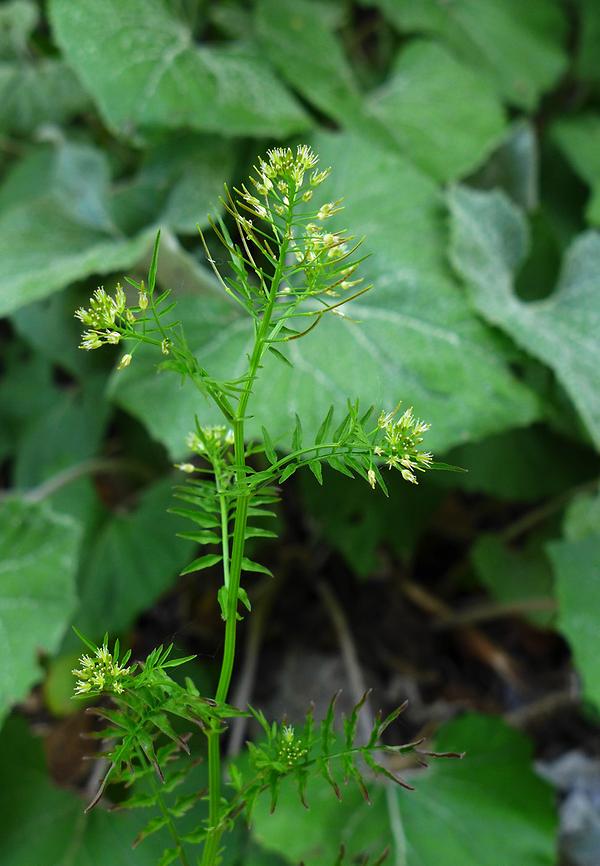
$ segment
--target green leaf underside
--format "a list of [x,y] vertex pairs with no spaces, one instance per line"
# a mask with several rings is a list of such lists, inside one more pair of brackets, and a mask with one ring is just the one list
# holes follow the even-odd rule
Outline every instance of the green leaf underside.
[[32,685],[43,676],[38,664],[38,652],[52,653],[57,650],[76,603],[75,576],[80,538],[79,524],[67,516],[56,514],[43,505],[31,505],[16,498],[0,502],[0,720],[14,702],[24,698]]

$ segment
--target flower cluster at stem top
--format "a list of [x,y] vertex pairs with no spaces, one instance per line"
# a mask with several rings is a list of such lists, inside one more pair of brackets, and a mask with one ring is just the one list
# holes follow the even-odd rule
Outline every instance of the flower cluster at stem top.
[[[374,448],[374,455],[383,459],[388,468],[399,470],[404,480],[414,484],[418,483],[415,470],[423,472],[432,466],[433,456],[431,452],[419,450],[423,439],[423,434],[430,428],[429,424],[421,421],[414,416],[413,408],[409,407],[400,417],[396,418],[396,412],[381,413],[378,420],[378,429],[383,435],[379,437]],[[369,473],[369,483],[375,488],[375,474],[372,469]]]
[[78,678],[75,688],[75,695],[97,695],[103,692],[112,693],[118,695],[123,693],[125,687],[124,683],[133,667],[125,667],[118,664],[105,643],[101,647],[97,647],[94,657],[87,654],[82,655],[79,660],[80,668],[73,669],[72,674]]
[[[331,169],[317,170],[318,156],[306,145],[299,145],[295,152],[290,148],[277,148],[267,151],[267,159],[260,159],[250,180],[255,188],[252,192],[244,184],[237,192],[239,197],[238,204],[249,216],[238,216],[239,229],[259,247],[269,252],[268,235],[254,226],[252,217],[267,223],[280,238],[285,237],[296,263],[285,267],[281,293],[307,297],[323,294],[338,296],[337,287],[346,290],[360,284],[362,280],[351,279],[359,263],[350,259],[360,244],[352,244],[353,238],[342,231],[333,231],[322,224],[343,209],[340,201],[328,201],[310,213],[304,208],[296,209],[302,202],[308,202],[312,198],[314,189],[326,180]],[[340,312],[336,304],[333,311]]]

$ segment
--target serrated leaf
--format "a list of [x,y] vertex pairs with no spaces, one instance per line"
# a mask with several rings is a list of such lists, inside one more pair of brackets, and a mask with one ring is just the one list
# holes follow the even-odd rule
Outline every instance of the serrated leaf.
[[4,717],[11,706],[26,697],[28,690],[43,676],[38,664],[38,652],[52,653],[58,650],[76,604],[76,573],[81,533],[79,524],[68,516],[55,513],[43,504],[33,505],[16,497],[0,502],[0,720]]
[[168,817],[160,815],[149,820],[138,834],[134,842],[134,848],[146,839],[166,827],[168,823]]

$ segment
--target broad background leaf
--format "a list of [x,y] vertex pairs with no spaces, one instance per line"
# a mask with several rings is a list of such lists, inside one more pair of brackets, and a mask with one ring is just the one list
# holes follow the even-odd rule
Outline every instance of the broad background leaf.
[[[181,127],[239,135],[283,136],[304,130],[310,125],[307,115],[281,84],[257,51],[248,45],[198,46],[187,22],[162,0],[129,0],[125,6],[118,0],[107,0],[100,5],[93,0],[80,0],[75,8],[69,0],[51,0],[49,11],[55,37],[66,58],[94,99],[107,123],[120,134],[133,135],[137,130],[154,127],[173,128]],[[143,22],[143,38],[140,38],[140,22]]]
[[460,177],[477,167],[500,141],[505,131],[504,111],[493,89],[474,70],[458,61],[442,46],[434,42],[414,40],[400,50],[390,76],[369,101],[372,112],[387,130],[399,149],[421,169],[442,182]]
[[564,47],[566,25],[560,5],[551,0],[537,0],[533,3],[524,4],[518,0],[454,0],[449,4],[431,0],[368,0],[373,5],[378,5],[391,21],[404,31],[427,33],[438,37],[461,59],[473,67],[476,72],[486,77],[508,103],[526,109],[534,108],[541,95],[553,85],[566,67],[567,59]]
[[0,501],[0,720],[12,705],[25,697],[28,691],[43,675],[38,663],[38,652],[52,653],[57,650],[76,604],[75,578],[80,538],[80,528],[72,518],[54,513],[42,505],[33,505],[16,498]]
[[600,662],[598,656],[598,611],[600,607],[600,493],[583,495],[572,503],[566,514],[563,539],[549,544],[548,552],[555,571],[556,591],[559,608],[558,626],[571,645],[576,665],[581,674],[585,696],[600,708]]
[[590,232],[578,237],[567,252],[558,286],[550,297],[541,301],[524,303],[514,293],[514,280],[529,248],[527,225],[520,210],[499,192],[485,193],[457,187],[448,194],[451,217],[451,255],[453,264],[468,286],[474,305],[486,319],[504,330],[521,346],[552,368],[578,410],[596,447],[600,449],[600,392],[598,388],[598,371],[600,367],[600,293],[596,290],[600,273],[600,235]]
[[[172,488],[178,479],[166,478],[143,491],[135,508],[129,513],[115,514],[109,517],[82,558],[79,580],[80,606],[73,620],[80,630],[92,637],[100,639],[105,631],[113,633],[121,631],[131,625],[137,615],[151,606],[176,580],[179,572],[191,557],[193,543],[176,537],[175,533],[182,528],[179,520],[166,512],[169,507],[175,505]],[[70,639],[69,645],[75,645],[74,639]]]
[[163,850],[169,843],[169,838],[164,831],[151,837],[132,853],[131,844],[147,817],[144,813],[110,813],[100,807],[84,815],[85,802],[73,793],[55,786],[48,777],[44,759],[42,742],[30,735],[23,720],[15,718],[4,727],[0,741],[0,770],[2,781],[0,788],[0,807],[3,817],[3,832],[0,838],[0,860],[4,866],[30,866],[34,863],[54,866],[155,866]]

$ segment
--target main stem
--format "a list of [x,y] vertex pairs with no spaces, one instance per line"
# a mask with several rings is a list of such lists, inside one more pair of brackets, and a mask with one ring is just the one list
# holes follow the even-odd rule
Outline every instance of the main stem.
[[[240,398],[233,424],[236,480],[240,492],[237,496],[233,535],[233,542],[229,572],[224,649],[219,680],[215,697],[217,703],[225,703],[228,694],[234,666],[237,628],[238,597],[244,552],[250,493],[246,478],[245,427],[246,411],[260,364],[271,324],[271,320],[278,289],[282,278],[289,242],[289,232],[292,214],[288,212],[287,222],[280,249],[280,254],[270,287],[268,301],[258,330],[249,364],[249,373],[244,390]],[[209,829],[203,852],[202,866],[215,866],[220,840],[225,828],[220,825],[221,783],[220,729],[216,728],[208,733],[209,791]]]

